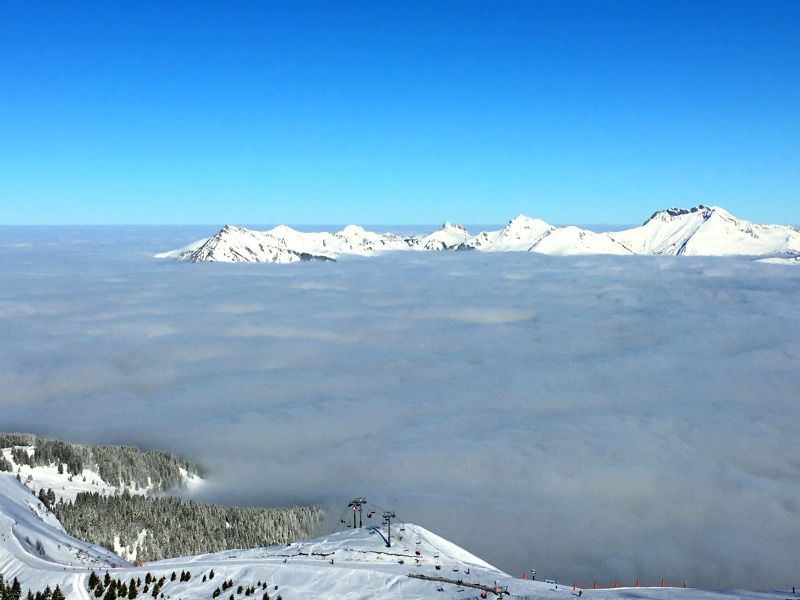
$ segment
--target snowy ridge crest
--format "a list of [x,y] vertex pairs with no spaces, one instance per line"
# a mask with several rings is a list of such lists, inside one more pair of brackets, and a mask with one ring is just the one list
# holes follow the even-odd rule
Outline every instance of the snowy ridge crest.
[[701,205],[687,209],[674,207],[668,209],[655,212],[644,224],[655,219],[660,219],[664,221],[670,220],[672,218],[696,213],[700,213],[707,218],[715,210],[719,212],[723,210],[719,208],[714,209],[701,204]]
[[338,232],[300,232],[284,225],[262,232],[226,225],[214,236],[156,256],[192,262],[256,262],[289,263],[314,260],[333,261],[344,255],[373,256],[384,252],[402,250],[431,251],[474,250],[486,252],[532,252],[550,255],[652,255],[743,256],[768,257],[800,254],[800,231],[792,227],[777,225],[761,225],[737,218],[720,207],[699,205],[691,208],[671,208],[655,212],[642,226],[623,231],[598,233],[573,226],[556,227],[542,220],[519,214],[498,231],[482,231],[473,236],[463,226],[446,222],[433,233],[411,236],[370,232],[357,225],[349,225]]

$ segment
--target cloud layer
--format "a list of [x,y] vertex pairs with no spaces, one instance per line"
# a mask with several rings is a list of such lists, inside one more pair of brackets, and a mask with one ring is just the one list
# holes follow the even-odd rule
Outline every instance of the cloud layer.
[[204,234],[190,228],[3,228],[0,322],[5,342],[0,348],[0,429],[30,431],[82,443],[132,443],[181,453],[212,468],[205,500],[252,504],[322,502],[338,512],[355,494],[396,510],[399,517],[426,526],[515,575],[535,567],[540,575],[585,585],[635,581],[752,588],[784,585],[795,571],[800,467],[796,441],[800,427],[799,270],[741,260],[661,257],[548,257],[529,254],[407,254],[296,265],[188,264],[153,260],[152,254]]

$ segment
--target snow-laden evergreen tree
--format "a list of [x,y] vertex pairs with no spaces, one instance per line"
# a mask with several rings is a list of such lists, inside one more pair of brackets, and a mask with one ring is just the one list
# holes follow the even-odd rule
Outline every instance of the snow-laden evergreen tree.
[[[151,450],[143,452],[137,448],[129,446],[89,446],[69,443],[28,434],[8,433],[0,433],[0,448],[12,448],[12,457],[15,463],[31,466],[57,466],[62,473],[66,465],[66,472],[73,476],[80,475],[85,468],[97,471],[108,484],[117,485],[147,487],[151,485],[158,491],[165,491],[171,488],[181,486],[185,481],[182,471],[191,475],[203,475],[203,469],[190,461],[165,452]],[[27,447],[34,447],[33,452],[28,454]]]
[[117,496],[103,496],[98,493],[83,492],[78,494],[74,503],[57,503],[54,512],[69,533],[79,538],[113,549],[115,535],[125,544],[134,541],[145,531],[143,544],[137,548],[137,560],[151,561],[174,557],[220,551],[229,548],[248,548],[287,543],[310,536],[322,518],[322,508],[314,506],[300,506],[281,509],[247,508],[227,508],[169,497],[151,498],[123,493]]
[[7,472],[13,472],[13,467],[10,461],[7,460],[4,455],[0,454],[0,471]]

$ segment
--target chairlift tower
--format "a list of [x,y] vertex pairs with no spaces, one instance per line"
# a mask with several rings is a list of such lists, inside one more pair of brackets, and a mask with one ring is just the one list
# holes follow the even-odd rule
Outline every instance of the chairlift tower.
[[383,515],[383,519],[387,522],[387,547],[391,547],[391,519],[396,517],[394,511],[384,511]]
[[353,514],[353,528],[356,529],[356,511],[358,511],[358,526],[359,528],[363,526],[362,521],[362,506],[367,503],[366,498],[362,497],[358,497],[350,502],[348,506],[352,508]]

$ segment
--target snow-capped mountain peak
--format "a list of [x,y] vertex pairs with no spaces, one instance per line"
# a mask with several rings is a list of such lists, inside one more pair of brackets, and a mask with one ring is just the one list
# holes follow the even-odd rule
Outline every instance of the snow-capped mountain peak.
[[356,225],[352,224],[346,226],[339,232],[336,234],[345,237],[363,237],[369,234],[363,227]]
[[623,231],[598,233],[572,226],[556,227],[540,219],[517,215],[498,231],[483,231],[472,237],[463,226],[445,221],[438,230],[426,235],[408,236],[370,232],[357,225],[349,225],[337,233],[303,233],[282,224],[265,233],[227,225],[211,238],[200,240],[181,249],[155,255],[159,258],[176,258],[192,262],[215,261],[238,262],[296,262],[304,260],[335,260],[338,256],[350,254],[369,256],[392,250],[441,250],[471,249],[496,252],[523,251],[557,255],[594,254],[750,255],[754,256],[795,255],[800,252],[800,231],[791,227],[775,225],[758,225],[739,219],[717,206],[699,205],[688,209],[672,208],[655,212],[642,226]]
[[467,245],[479,250],[490,251],[531,251],[538,242],[556,228],[542,220],[528,217],[524,215],[519,215],[509,221],[502,230],[490,232],[482,232],[467,242]]
[[723,210],[716,207],[709,207],[702,204],[688,209],[674,207],[663,210],[657,211],[643,224],[653,220],[668,221],[688,215],[697,215],[703,218],[708,218],[713,212]]
[[501,237],[510,238],[523,238],[528,237],[532,234],[539,237],[546,232],[552,231],[555,227],[540,219],[528,217],[521,214],[510,220],[500,232]]
[[800,250],[800,232],[792,227],[773,225],[757,225],[745,220],[738,219],[722,208],[714,206],[699,205],[689,209],[673,208],[656,212],[640,227],[610,235],[635,254],[712,255],[749,255],[760,256]]
[[441,226],[438,231],[448,231],[455,230],[461,232],[468,233],[465,227],[461,225],[457,224],[450,223],[449,221],[445,221]]
[[430,234],[413,237],[408,240],[408,244],[410,248],[422,250],[451,250],[463,245],[469,238],[469,232],[462,226],[445,221],[440,228]]
[[545,221],[536,218],[532,218],[522,214],[519,214],[511,219],[505,227],[506,230],[523,229],[529,229],[533,226],[539,226],[543,225],[550,226]]
[[299,235],[301,233],[288,226],[284,225],[279,225],[266,232],[276,237],[293,237]]

